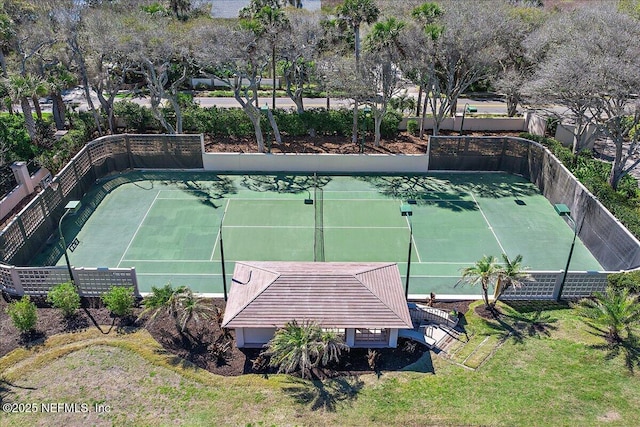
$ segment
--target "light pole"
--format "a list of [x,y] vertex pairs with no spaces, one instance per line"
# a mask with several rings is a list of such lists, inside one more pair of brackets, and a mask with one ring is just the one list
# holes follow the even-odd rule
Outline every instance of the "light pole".
[[58,224],[58,229],[62,243],[63,247],[64,255],[70,278],[71,283],[75,286],[75,282],[73,276],[72,269],[68,255],[67,250],[67,245],[64,236],[62,232],[62,223],[65,218],[68,214],[76,214],[80,207],[80,201],[73,200],[68,202],[64,209],[66,210],[61,217]]
[[219,234],[221,258],[222,277],[223,283],[223,289],[224,301],[227,301],[227,292],[226,279],[225,260],[224,256],[223,237],[223,223],[225,211],[224,210],[220,221]]
[[557,301],[560,301],[563,290],[565,283],[573,252],[575,244],[577,233],[577,225],[575,221],[571,216],[571,212],[567,205],[563,204],[555,204],[554,208],[557,214],[562,217],[566,217],[571,222],[574,234],[567,261],[557,298]]
[[412,207],[408,204],[404,204],[400,207],[401,215],[407,217],[409,225],[410,231],[408,250],[407,264],[407,268],[405,284],[405,298],[408,299],[409,288],[410,274],[411,257],[412,251],[412,223],[411,219],[412,213]]

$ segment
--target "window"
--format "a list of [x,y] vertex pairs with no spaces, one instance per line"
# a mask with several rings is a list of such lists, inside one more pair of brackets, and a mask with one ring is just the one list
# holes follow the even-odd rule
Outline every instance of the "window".
[[377,329],[359,328],[355,330],[355,342],[383,342],[387,341],[387,329]]

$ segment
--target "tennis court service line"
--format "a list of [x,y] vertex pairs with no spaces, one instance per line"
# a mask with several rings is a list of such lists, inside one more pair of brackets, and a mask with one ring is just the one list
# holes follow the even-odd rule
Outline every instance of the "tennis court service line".
[[469,193],[472,197],[474,202],[477,206],[484,219],[487,224],[489,229],[492,233],[497,242],[501,249],[502,253],[506,254],[506,252],[499,239],[494,230],[483,211],[476,199],[473,193]]
[[119,268],[125,256],[133,242],[133,241],[141,228],[146,218],[150,212],[158,197],[160,193],[159,189],[158,192],[150,205],[135,231],[126,248],[116,268]]
[[[413,245],[415,252],[415,253],[418,258],[418,262],[422,263],[416,243],[412,232],[411,235],[411,242]],[[407,224],[407,228],[408,226],[411,231],[412,229],[412,225],[408,216],[406,217],[405,217]],[[404,229],[406,227],[383,227],[386,228],[402,228]]]

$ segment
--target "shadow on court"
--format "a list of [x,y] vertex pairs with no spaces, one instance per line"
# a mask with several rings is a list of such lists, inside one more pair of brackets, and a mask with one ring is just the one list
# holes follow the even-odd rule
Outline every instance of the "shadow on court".
[[265,192],[286,193],[297,194],[302,192],[309,191],[315,187],[324,187],[331,181],[331,177],[327,176],[299,175],[247,175],[242,177],[241,185],[249,190],[259,192]]
[[445,177],[435,176],[358,176],[354,178],[367,182],[378,190],[382,195],[392,198],[403,200],[415,200],[417,205],[433,205],[454,211],[470,211],[479,210],[475,201],[469,199],[470,193],[476,196],[484,198],[516,198],[536,195],[536,189],[526,182],[521,182],[516,178],[512,180],[507,178],[505,183],[505,175],[501,174],[499,179],[492,179],[492,176],[473,174],[457,174]]

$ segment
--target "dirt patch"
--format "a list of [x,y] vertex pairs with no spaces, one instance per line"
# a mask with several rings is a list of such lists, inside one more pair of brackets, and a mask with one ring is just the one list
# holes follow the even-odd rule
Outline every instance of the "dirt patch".
[[608,411],[605,415],[598,417],[598,421],[603,422],[609,422],[618,421],[621,419],[621,415],[617,412],[615,411]]
[[[32,298],[38,307],[38,318],[35,331],[30,336],[22,336],[14,326],[6,311],[9,302],[0,297],[0,357],[22,346],[31,346],[36,345],[52,335],[63,333],[72,333],[84,330],[90,327],[94,327],[94,323],[101,325],[109,325],[114,324],[114,328],[120,327],[120,322],[112,317],[108,309],[102,307],[98,301],[89,299],[83,299],[83,307],[72,319],[65,319],[59,310],[48,307],[43,298]],[[134,316],[141,310],[135,309]]]

